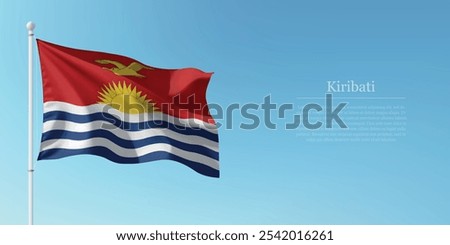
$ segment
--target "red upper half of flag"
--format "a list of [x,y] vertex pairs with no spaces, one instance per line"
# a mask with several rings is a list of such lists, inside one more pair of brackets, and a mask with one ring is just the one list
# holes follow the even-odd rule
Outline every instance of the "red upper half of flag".
[[44,102],[53,101],[60,101],[82,106],[99,103],[102,89],[113,83],[130,85],[152,102],[160,110],[165,113],[180,118],[194,118],[211,123],[215,123],[209,112],[206,99],[206,90],[212,74],[194,68],[174,69],[164,69],[148,66],[136,60],[124,56],[100,52],[75,49],[61,46],[40,40],[37,40],[40,57],[44,95]]

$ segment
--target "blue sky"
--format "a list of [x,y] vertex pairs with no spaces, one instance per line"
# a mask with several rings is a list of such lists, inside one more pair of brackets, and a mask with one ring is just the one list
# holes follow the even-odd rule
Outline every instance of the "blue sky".
[[[79,156],[53,161],[44,161],[36,163],[35,182],[35,224],[449,224],[450,220],[450,173],[448,93],[450,89],[449,3],[445,1],[381,1],[366,3],[359,1],[264,1],[179,1],[0,1],[0,44],[2,81],[0,85],[2,110],[0,152],[0,224],[26,224],[27,218],[27,36],[25,25],[30,19],[36,23],[36,37],[65,46],[121,54],[134,58],[152,66],[170,68],[193,67],[214,72],[207,94],[208,101],[225,107],[233,103],[262,103],[265,96],[270,95],[274,104],[293,103],[299,115],[305,103],[315,102],[324,105],[324,100],[304,101],[298,97],[324,97],[327,80],[376,81],[377,92],[369,96],[405,98],[400,100],[349,100],[351,106],[400,105],[407,107],[406,136],[399,137],[393,142],[309,142],[301,135],[307,129],[283,130],[283,123],[290,120],[272,118],[279,128],[272,130],[261,126],[254,130],[220,129],[220,147],[221,179],[203,177],[177,162],[161,161],[130,166],[115,164],[94,156]],[[35,56],[35,157],[38,151],[42,117],[41,79],[38,60]],[[248,121],[234,112],[233,126]]]

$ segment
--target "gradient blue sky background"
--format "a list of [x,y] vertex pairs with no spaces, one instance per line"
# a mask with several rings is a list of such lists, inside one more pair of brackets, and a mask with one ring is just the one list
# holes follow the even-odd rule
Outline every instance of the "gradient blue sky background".
[[[390,143],[308,143],[296,134],[300,131],[272,130],[261,127],[252,131],[220,129],[221,179],[205,177],[176,162],[162,161],[130,166],[115,164],[94,156],[78,156],[55,161],[37,162],[35,176],[35,224],[450,224],[450,171],[449,130],[450,120],[448,94],[450,90],[450,3],[446,1],[299,1],[2,1],[0,5],[0,69],[2,76],[0,84],[2,112],[0,150],[0,224],[26,224],[27,218],[27,41],[26,21],[32,20],[37,24],[36,37],[65,46],[116,53],[131,57],[153,66],[170,68],[193,67],[215,72],[209,87],[207,97],[209,101],[224,106],[234,103],[262,102],[265,96],[271,94],[273,102],[304,104],[297,96],[324,96],[326,80],[376,80],[378,96],[401,96],[407,98],[402,102],[407,108],[407,136]],[[37,157],[42,121],[40,67],[35,56],[35,153]],[[234,126],[246,120],[234,112]],[[273,119],[280,125],[287,120]]]

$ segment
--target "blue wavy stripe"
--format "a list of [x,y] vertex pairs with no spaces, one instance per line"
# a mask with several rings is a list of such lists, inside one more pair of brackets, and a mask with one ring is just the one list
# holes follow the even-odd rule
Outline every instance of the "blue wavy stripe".
[[111,123],[117,127],[127,131],[138,131],[146,129],[155,128],[167,128],[175,132],[186,135],[195,135],[203,137],[213,141],[218,142],[218,134],[213,133],[201,128],[193,128],[176,125],[162,120],[158,120],[143,122],[136,123],[124,122],[112,115],[107,113],[99,112],[86,115],[82,115],[72,114],[67,112],[61,111],[51,111],[44,114],[43,118],[44,122],[54,120],[64,120],[79,123],[85,123],[95,121],[103,121]]
[[147,162],[159,160],[173,160],[181,163],[187,166],[197,172],[204,175],[212,177],[219,177],[219,170],[210,167],[200,163],[188,160],[173,154],[166,152],[161,151],[157,152],[153,152],[143,156],[135,158],[128,158],[119,156],[112,151],[105,147],[98,146],[82,149],[78,149],[74,150],[70,149],[53,149],[41,151],[39,155],[38,160],[52,159],[57,159],[75,155],[88,154],[96,155],[117,163],[123,163],[130,164]]
[[159,143],[165,143],[186,151],[193,152],[203,155],[207,156],[216,160],[219,160],[219,153],[206,147],[199,145],[185,143],[169,137],[165,136],[154,136],[147,138],[139,140],[128,140],[120,138],[114,134],[106,130],[100,129],[87,132],[74,132],[62,130],[52,130],[42,134],[42,142],[49,140],[56,139],[86,140],[92,138],[104,138],[109,140],[121,147],[130,149],[139,148],[148,145]]

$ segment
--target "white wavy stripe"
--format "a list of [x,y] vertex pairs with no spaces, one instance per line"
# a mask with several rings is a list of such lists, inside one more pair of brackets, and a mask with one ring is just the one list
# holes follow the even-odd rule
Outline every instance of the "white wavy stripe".
[[76,150],[88,148],[90,147],[101,146],[105,147],[112,151],[116,154],[122,157],[131,158],[139,157],[150,153],[155,152],[162,151],[170,153],[191,161],[200,163],[208,166],[215,169],[219,170],[219,164],[217,160],[208,157],[197,153],[186,151],[165,143],[160,143],[149,145],[144,146],[139,148],[129,149],[121,147],[115,144],[109,140],[104,138],[93,138],[85,140],[75,140],[63,139],[49,140],[41,143],[41,151],[53,149],[67,149]]
[[85,106],[81,106],[75,105],[69,103],[57,101],[50,101],[44,103],[43,110],[44,113],[55,111],[63,111],[68,112],[73,114],[84,115],[101,112],[106,112],[116,117],[122,121],[126,122],[135,123],[148,121],[153,120],[160,120],[168,122],[175,124],[179,126],[183,126],[196,127],[204,129],[212,133],[217,134],[217,127],[215,124],[211,124],[198,119],[191,118],[187,119],[183,119],[168,115],[161,112],[146,113],[140,114],[130,114],[122,112],[108,105],[102,104],[94,104]]
[[[154,136],[165,136],[179,141],[184,143],[191,144],[200,145],[208,148],[217,152],[218,152],[218,142],[212,141],[203,137],[194,135],[188,135],[180,134],[169,129],[165,128],[155,128],[147,129],[139,131],[126,131],[122,129],[116,127],[112,124],[107,122],[101,121],[96,121],[85,123],[78,123],[69,121],[57,120],[52,120],[44,123],[43,128],[43,134],[52,130],[62,130],[74,132],[83,133],[98,129],[102,129],[110,132],[120,138],[126,140],[139,140],[147,138]],[[111,125],[110,129],[107,127]]]

